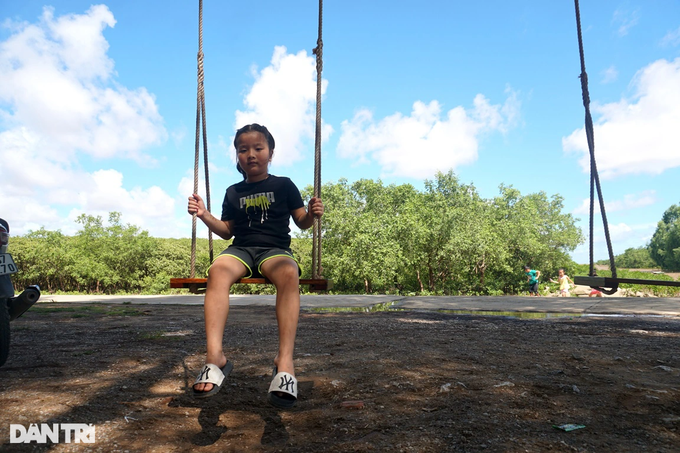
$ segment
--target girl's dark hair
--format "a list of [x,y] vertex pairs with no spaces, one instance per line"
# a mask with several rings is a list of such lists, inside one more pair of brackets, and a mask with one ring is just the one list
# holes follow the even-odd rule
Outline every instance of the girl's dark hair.
[[267,141],[270,152],[273,152],[275,145],[275,141],[272,135],[265,126],[255,123],[244,126],[236,131],[234,142],[234,147],[237,148],[238,139],[243,133],[252,132],[258,132],[262,133],[265,137]]
[[[238,129],[235,135],[233,144],[234,144],[235,149],[239,150],[237,146],[238,138],[243,134],[249,132],[259,132],[263,134],[266,140],[271,154],[273,154],[275,146],[275,141],[272,135],[266,127],[257,123],[253,123],[242,127],[243,128]],[[241,168],[237,161],[236,167],[238,171],[242,174],[244,179],[248,178],[245,171]]]

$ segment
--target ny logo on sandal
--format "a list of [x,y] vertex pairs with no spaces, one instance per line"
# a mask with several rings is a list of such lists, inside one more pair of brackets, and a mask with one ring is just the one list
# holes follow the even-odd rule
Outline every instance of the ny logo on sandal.
[[198,381],[205,380],[203,379],[208,380],[209,378],[209,374],[210,368],[206,365],[202,371],[198,379]]
[[[295,393],[294,380],[295,379],[291,376],[288,380],[286,376],[281,376],[280,379],[281,379],[281,383],[278,388],[281,390],[285,387],[285,391],[288,392]],[[289,386],[291,387],[289,390]]]

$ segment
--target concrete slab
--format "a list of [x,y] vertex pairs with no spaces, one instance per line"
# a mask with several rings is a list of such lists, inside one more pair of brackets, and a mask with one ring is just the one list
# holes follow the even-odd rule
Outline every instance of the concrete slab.
[[559,313],[585,313],[596,303],[592,299],[584,298],[527,297],[515,296],[421,296],[405,298],[394,305],[398,308],[436,310],[462,310],[485,311]]
[[[204,295],[142,295],[120,296],[94,295],[42,295],[37,303],[96,303],[119,304],[148,304],[171,305],[203,305]],[[301,308],[306,309],[317,308],[340,307],[346,308],[357,307],[369,307],[384,303],[404,299],[400,296],[374,295],[301,295]],[[275,306],[275,295],[230,295],[230,306]]]
[[610,297],[600,298],[576,297],[563,298],[553,297],[491,296],[452,296],[424,297],[405,298],[395,304],[395,308],[434,310],[496,311],[501,312],[573,313],[588,314],[636,314],[676,316],[680,316],[680,298],[642,298]]
[[598,298],[598,302],[589,309],[588,313],[611,314],[640,314],[655,315],[676,316],[680,316],[680,298],[638,298],[613,297],[609,298]]
[[[612,297],[598,298],[576,297],[565,298],[547,297],[497,296],[427,296],[409,297],[382,295],[302,295],[301,300],[302,309],[371,307],[385,303],[394,302],[394,308],[425,310],[452,310],[508,312],[565,313],[594,314],[626,314],[680,316],[680,298],[626,298]],[[58,302],[63,303],[153,304],[168,305],[202,305],[204,297],[200,295],[103,296],[99,295],[42,295],[38,303]],[[229,302],[234,306],[273,306],[275,302],[275,295],[232,295]]]
[[301,306],[303,309],[308,308],[325,308],[340,307],[344,308],[363,307],[372,307],[381,304],[398,301],[405,298],[401,296],[379,295],[301,295]]
[[203,305],[203,295],[175,295],[171,296],[155,295],[131,295],[121,296],[99,295],[56,295],[42,294],[37,303],[95,303],[118,304],[158,304],[163,305],[167,304],[188,305]]

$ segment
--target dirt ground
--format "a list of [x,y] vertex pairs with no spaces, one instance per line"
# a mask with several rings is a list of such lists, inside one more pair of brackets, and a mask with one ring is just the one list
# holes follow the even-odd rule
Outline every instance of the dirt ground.
[[[203,363],[204,345],[202,308],[198,306],[51,304],[36,306],[12,324],[12,348],[8,362],[0,370],[0,450],[10,452],[36,451],[167,452],[584,452],[676,452],[680,450],[680,318],[644,317],[568,317],[541,319],[469,316],[431,312],[387,311],[368,313],[302,313],[297,341],[296,360],[301,399],[293,411],[279,411],[269,406],[265,398],[278,337],[273,310],[269,307],[232,307],[225,342],[235,367],[224,390],[209,400],[194,400],[187,391]],[[9,443],[10,423],[28,426],[32,423],[93,423],[96,428],[96,444],[63,443],[46,445]],[[553,425],[580,424],[586,427],[565,433]]]

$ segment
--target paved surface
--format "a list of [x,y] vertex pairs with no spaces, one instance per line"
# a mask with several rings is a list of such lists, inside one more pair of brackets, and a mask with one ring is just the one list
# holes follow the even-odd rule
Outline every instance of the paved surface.
[[[442,310],[483,312],[605,314],[680,316],[680,298],[659,298],[609,297],[599,298],[577,297],[564,298],[550,297],[494,296],[429,296],[411,297],[380,295],[302,295],[301,299],[301,309],[328,308],[367,308],[393,303],[392,308],[424,310]],[[83,296],[53,295],[43,295],[38,302],[81,303],[136,304],[203,305],[203,295],[141,296],[105,296],[87,295]],[[263,305],[275,305],[275,295],[232,295],[229,302],[234,306]]]

